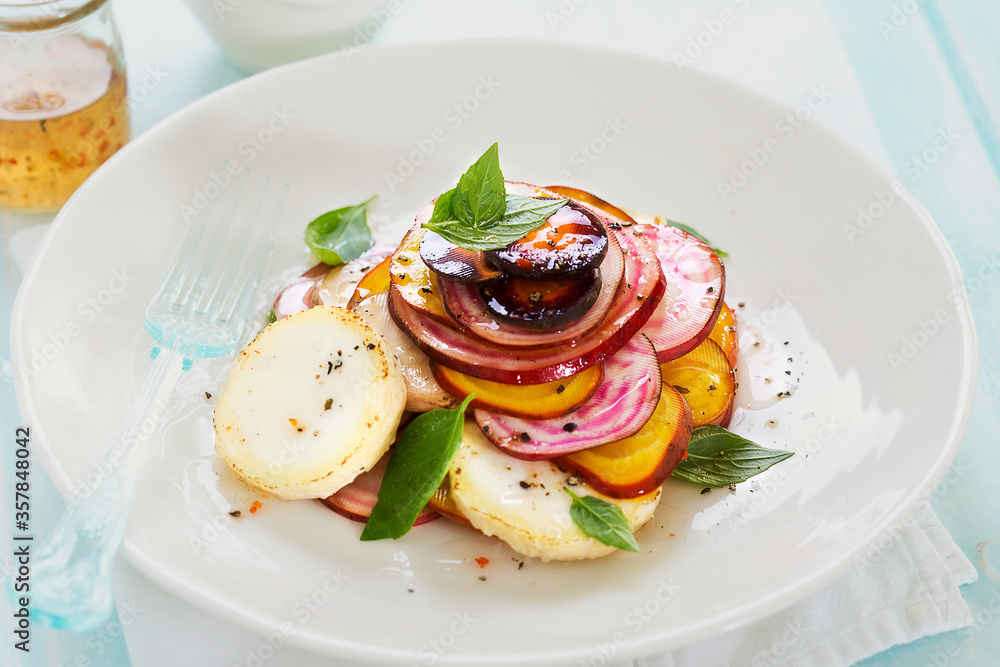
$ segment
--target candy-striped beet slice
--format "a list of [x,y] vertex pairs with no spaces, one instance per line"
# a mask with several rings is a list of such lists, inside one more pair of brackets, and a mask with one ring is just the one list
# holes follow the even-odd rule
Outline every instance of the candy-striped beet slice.
[[607,253],[600,266],[602,288],[596,301],[584,315],[560,330],[550,331],[530,330],[496,320],[481,297],[478,285],[460,283],[439,278],[439,287],[446,310],[471,333],[486,341],[508,347],[531,348],[544,348],[565,343],[586,335],[600,325],[609,312],[620,289],[625,272],[625,258],[620,246],[614,236],[610,234]]
[[474,411],[474,419],[488,439],[509,455],[526,460],[548,459],[595,447],[628,437],[639,431],[652,415],[661,390],[661,374],[654,347],[646,337],[640,334],[631,339],[624,347],[604,362],[604,378],[593,395],[576,410],[566,415],[550,419],[526,419],[478,409]]
[[692,350],[708,337],[722,308],[725,284],[724,268],[718,256],[704,243],[688,233],[664,223],[652,223],[642,222],[627,229],[645,237],[654,247],[667,280],[666,294],[642,330],[652,341],[661,363],[677,358]]

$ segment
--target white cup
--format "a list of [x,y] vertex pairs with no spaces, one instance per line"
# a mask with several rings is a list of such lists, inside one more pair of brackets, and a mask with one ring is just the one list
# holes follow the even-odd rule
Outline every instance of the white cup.
[[185,0],[189,8],[231,61],[245,71],[256,72],[278,65],[340,49],[356,48],[366,43],[403,8],[403,0]]

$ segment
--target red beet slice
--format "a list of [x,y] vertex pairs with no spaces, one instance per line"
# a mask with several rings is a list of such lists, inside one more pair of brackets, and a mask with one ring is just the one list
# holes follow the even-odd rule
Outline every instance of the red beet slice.
[[550,419],[526,419],[478,409],[474,411],[474,418],[488,439],[505,452],[517,458],[530,460],[549,459],[605,444],[628,437],[639,431],[653,413],[661,390],[661,375],[655,350],[648,338],[639,334],[604,362],[604,378],[593,395],[576,410],[566,415]]
[[657,351],[660,364],[682,356],[695,348],[709,336],[722,308],[725,284],[725,273],[723,265],[715,252],[700,240],[688,233],[665,224],[640,223],[628,228],[642,235],[653,244],[667,280],[668,287],[662,300],[642,330],[649,337]]
[[605,359],[623,347],[647,321],[663,295],[665,279],[654,251],[645,239],[633,235],[626,230],[611,230],[625,254],[626,268],[621,290],[608,314],[596,328],[570,345],[546,349],[508,348],[479,339],[422,314],[409,306],[394,289],[390,293],[390,311],[397,325],[431,358],[446,366],[475,377],[511,384],[535,384],[567,377]]
[[[325,505],[339,514],[353,520],[365,523],[376,503],[378,493],[380,489],[391,451],[385,454],[372,469],[361,474],[349,484],[330,496],[321,500]],[[416,526],[433,520],[441,516],[429,506],[422,509],[414,524]]]
[[608,249],[607,232],[600,218],[588,209],[570,201],[548,218],[545,224],[503,249],[485,252],[494,264],[510,275],[549,280],[579,276],[599,265]]
[[326,275],[333,267],[324,263],[319,263],[308,270],[288,284],[277,297],[273,305],[274,317],[279,320],[295,313],[310,309],[314,306],[314,298],[317,290]]
[[464,283],[475,283],[500,278],[504,273],[490,263],[483,252],[461,247],[445,239],[435,232],[427,230],[420,241],[419,254],[424,263],[441,277]]
[[488,342],[507,347],[528,348],[544,348],[566,343],[585,336],[602,323],[612,306],[616,296],[621,288],[625,270],[625,257],[613,234],[609,239],[608,251],[600,266],[602,286],[595,302],[585,314],[560,330],[548,331],[529,331],[517,326],[497,320],[484,303],[477,286],[457,283],[445,280],[438,280],[441,297],[448,313],[473,335]]

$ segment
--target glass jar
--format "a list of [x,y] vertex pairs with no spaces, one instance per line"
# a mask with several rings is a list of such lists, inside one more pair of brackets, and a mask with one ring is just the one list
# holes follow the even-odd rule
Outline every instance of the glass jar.
[[37,211],[57,210],[79,185],[130,138],[129,114],[126,81],[121,44],[110,6],[106,0],[0,0],[0,207]]

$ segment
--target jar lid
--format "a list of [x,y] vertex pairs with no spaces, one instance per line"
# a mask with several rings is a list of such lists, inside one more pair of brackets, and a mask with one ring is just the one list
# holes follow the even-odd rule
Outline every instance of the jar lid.
[[30,32],[50,29],[62,25],[73,22],[87,16],[106,4],[107,0],[0,0],[0,32]]

